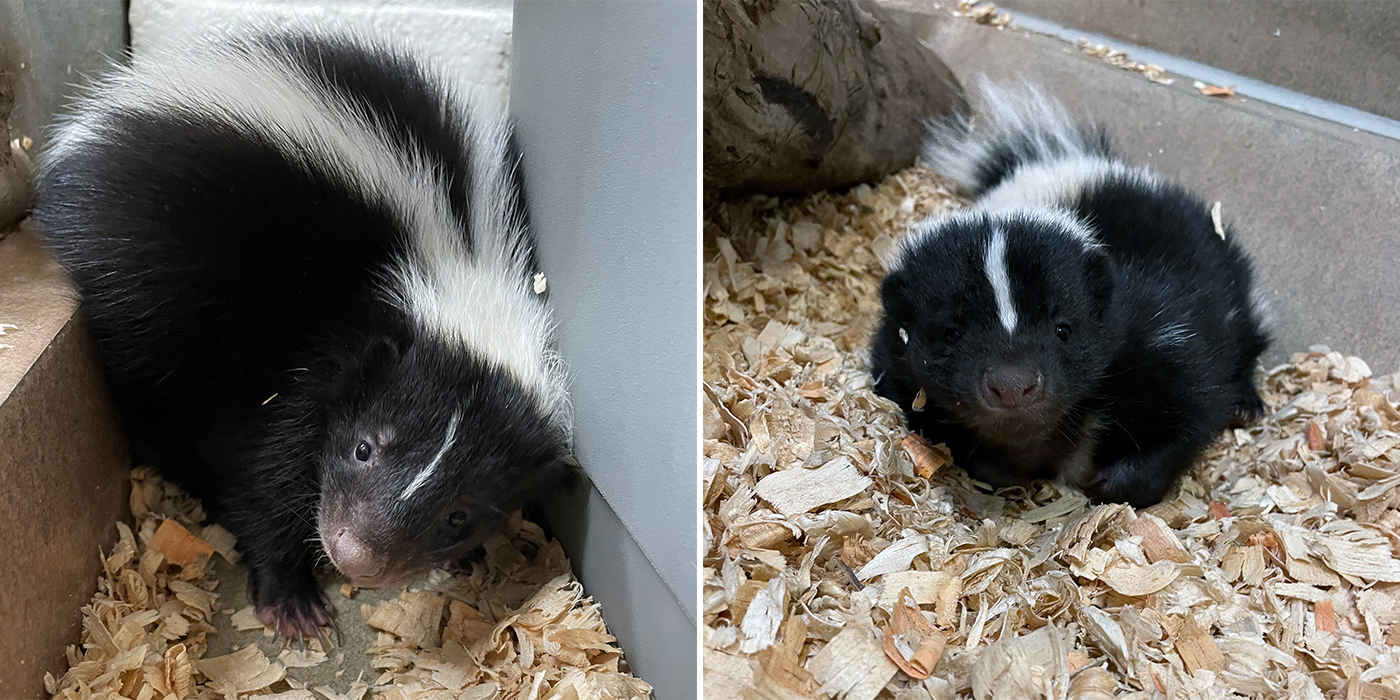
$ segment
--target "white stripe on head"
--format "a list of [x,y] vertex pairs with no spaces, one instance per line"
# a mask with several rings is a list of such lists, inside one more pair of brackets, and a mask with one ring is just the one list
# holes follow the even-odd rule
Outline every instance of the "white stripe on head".
[[430,478],[442,459],[455,442],[455,434],[461,415],[460,408],[453,413],[449,422],[443,444],[429,464],[423,470],[418,473],[401,494],[400,500],[406,500]]
[[984,270],[994,293],[999,318],[1002,324],[1010,334],[1014,334],[1018,319],[1011,295],[1010,280],[1006,264],[1006,234],[1001,228],[994,226],[992,236],[987,247],[984,260]]
[[1082,245],[1086,251],[1100,248],[1101,244],[1091,229],[1071,212],[1059,207],[1020,207],[993,212],[989,212],[978,208],[957,210],[952,212],[933,215],[912,225],[906,235],[887,252],[882,262],[887,270],[892,272],[903,268],[909,256],[922,246],[940,238],[951,228],[961,226],[977,229],[989,226],[1027,224],[1038,224],[1051,232],[1060,234]]

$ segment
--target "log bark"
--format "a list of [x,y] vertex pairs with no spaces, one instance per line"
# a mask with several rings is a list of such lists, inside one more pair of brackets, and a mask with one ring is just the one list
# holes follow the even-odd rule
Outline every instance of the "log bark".
[[925,132],[923,122],[967,109],[962,88],[948,67],[872,0],[704,0],[704,179],[706,187],[730,191],[782,193],[844,187],[874,180],[914,163]]

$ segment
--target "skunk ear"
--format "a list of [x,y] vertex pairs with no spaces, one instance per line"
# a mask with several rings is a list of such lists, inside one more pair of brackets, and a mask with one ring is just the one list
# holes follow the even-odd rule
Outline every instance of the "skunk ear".
[[880,292],[883,309],[886,316],[903,323],[913,318],[912,305],[908,295],[908,273],[902,269],[896,269],[889,272],[882,282]]
[[1114,290],[1114,283],[1112,267],[1107,255],[1101,251],[1096,250],[1089,253],[1084,270],[1084,277],[1087,288],[1093,301],[1095,313],[1101,315],[1108,309]]
[[402,354],[401,348],[390,338],[386,336],[376,336],[370,340],[358,355],[357,363],[361,378],[367,381],[372,381],[383,377],[398,361]]
[[329,388],[330,398],[334,401],[350,401],[360,397],[367,387],[376,383],[387,376],[402,356],[402,348],[389,336],[373,336],[359,348],[353,351],[345,361],[336,379]]

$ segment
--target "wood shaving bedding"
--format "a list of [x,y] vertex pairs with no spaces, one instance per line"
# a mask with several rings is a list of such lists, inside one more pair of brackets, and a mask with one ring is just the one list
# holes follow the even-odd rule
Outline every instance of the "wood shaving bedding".
[[[393,600],[361,608],[365,623],[379,631],[376,644],[365,652],[378,677],[350,679],[348,685],[307,687],[295,680],[295,669],[319,665],[330,658],[315,639],[307,651],[285,648],[273,659],[252,643],[223,656],[207,656],[212,616],[220,610],[218,583],[208,572],[214,552],[234,562],[233,536],[217,524],[202,525],[205,516],[198,503],[145,467],[133,471],[130,505],[136,528],[117,522],[119,538],[111,553],[103,557],[104,571],[93,599],[84,607],[81,644],[68,647],[69,670],[58,679],[46,673],[45,685],[52,697],[70,700],[121,698],[159,700],[258,698],[262,700],[379,700],[526,698],[530,700],[628,699],[649,697],[650,686],[629,674],[615,639],[609,635],[597,604],[584,595],[557,540],[547,539],[537,524],[513,516],[503,533],[488,541],[484,561],[474,562],[470,574],[453,575],[437,570]],[[250,606],[231,614],[234,629],[264,629]],[[354,596],[354,587],[341,587],[342,596]],[[362,622],[340,617],[342,627]]]
[[1166,502],[1140,511],[1122,504],[1092,504],[1078,492],[1044,482],[987,492],[952,465],[946,449],[907,434],[898,407],[874,394],[863,350],[879,311],[880,262],[910,223],[959,205],[935,174],[918,165],[870,186],[794,199],[763,197],[705,202],[703,453],[703,656],[706,699],[1135,698],[1400,698],[1400,375],[1375,376],[1363,360],[1316,347],[1261,375],[1268,416],[1255,426],[1226,432]]

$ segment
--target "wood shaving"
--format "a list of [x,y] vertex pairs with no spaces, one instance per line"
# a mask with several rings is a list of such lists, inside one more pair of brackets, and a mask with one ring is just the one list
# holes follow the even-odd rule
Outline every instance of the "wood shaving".
[[[1165,502],[1140,511],[1122,504],[1092,504],[1078,492],[1045,482],[987,492],[943,456],[942,448],[908,437],[898,407],[874,394],[863,353],[878,312],[882,261],[912,222],[960,206],[943,181],[918,165],[876,184],[788,199],[760,196],[706,202],[704,227],[703,638],[707,698],[1136,698],[1400,698],[1400,415],[1396,375],[1376,376],[1364,361],[1317,346],[1260,375],[1267,416],[1256,425],[1224,432]],[[926,679],[912,662],[926,640],[914,609],[945,644]],[[773,488],[821,473],[830,490],[806,497],[816,486]]]
[[[288,676],[288,670],[320,665],[329,658],[316,639],[305,650],[283,649],[274,660],[252,643],[223,656],[206,657],[212,616],[220,611],[217,583],[206,571],[212,553],[232,552],[234,538],[218,525],[200,526],[205,516],[198,503],[145,467],[132,471],[131,507],[136,527],[118,521],[118,541],[102,561],[104,571],[93,599],[83,608],[81,644],[68,647],[69,670],[60,677],[45,676],[46,689],[53,697],[71,700],[126,698],[137,700],[233,699],[307,700],[416,700],[421,698],[567,700],[648,698],[651,687],[630,673],[596,603],[584,595],[557,540],[547,539],[538,525],[514,515],[503,533],[489,541],[485,558],[460,576],[436,570],[412,589],[366,613],[367,623],[382,631],[376,644],[366,651],[380,676],[356,680],[345,689],[322,686],[307,690]],[[251,605],[230,614],[236,630],[263,629]],[[341,626],[357,622],[341,618]]]
[[1226,232],[1222,220],[1222,203],[1216,200],[1210,210],[1210,214],[1214,230],[1221,240],[1226,240]]
[[920,679],[928,678],[941,656],[946,646],[946,637],[934,628],[925,617],[909,588],[903,588],[893,604],[890,625],[883,630],[883,649],[887,657],[911,678]]
[[1010,25],[1013,16],[1008,12],[998,13],[998,7],[993,3],[986,3],[980,4],[975,0],[959,0],[955,15],[968,17],[980,24],[1004,28]]
[[1213,97],[1228,97],[1236,95],[1235,91],[1232,87],[1211,85],[1198,81],[1193,81],[1193,87],[1198,90],[1201,94]]
[[1101,44],[1094,44],[1086,38],[1081,38],[1075,43],[1080,51],[1086,55],[1100,60],[1123,70],[1140,74],[1153,82],[1165,85],[1171,85],[1176,81],[1169,77],[1166,70],[1160,65],[1145,63],[1132,60],[1126,52]]
[[215,549],[208,543],[192,534],[175,520],[167,519],[161,523],[147,545],[150,550],[162,554],[165,560],[182,567],[195,563],[199,557],[212,555]]

